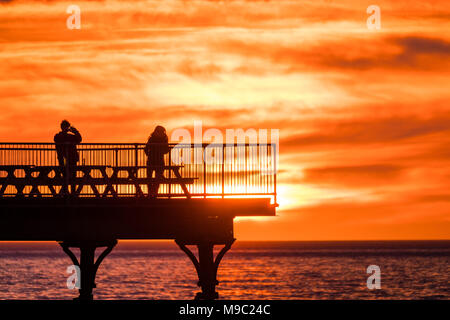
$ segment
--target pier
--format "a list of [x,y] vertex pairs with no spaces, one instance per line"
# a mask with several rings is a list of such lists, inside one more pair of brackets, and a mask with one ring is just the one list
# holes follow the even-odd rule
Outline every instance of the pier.
[[[54,143],[0,143],[0,241],[57,241],[74,265],[79,266],[81,271],[81,284],[78,300],[92,300],[95,286],[95,277],[100,264],[113,249],[119,240],[172,239],[192,262],[198,275],[200,291],[196,294],[195,299],[217,299],[217,272],[221,260],[234,242],[233,221],[235,217],[250,216],[275,216],[277,204],[276,175],[277,166],[276,144],[237,144],[229,145],[199,144],[169,145],[170,151],[164,157],[163,178],[148,177],[144,144],[133,143],[129,144],[81,144],[77,146],[80,157],[79,163],[69,175],[66,167],[59,166]],[[149,185],[159,183],[159,192],[154,196],[149,195]],[[72,248],[78,248],[80,252],[79,258],[74,253]],[[220,246],[220,251],[214,256],[214,246]],[[192,246],[197,247],[197,254],[192,250]],[[100,255],[95,259],[96,249]]]

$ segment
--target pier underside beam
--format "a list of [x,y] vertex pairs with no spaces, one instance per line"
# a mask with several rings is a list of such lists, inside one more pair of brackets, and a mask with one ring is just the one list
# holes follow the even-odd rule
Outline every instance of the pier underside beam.
[[214,253],[213,251],[215,243],[211,242],[199,242],[195,244],[198,249],[198,260],[194,253],[186,246],[193,243],[188,243],[181,240],[175,240],[176,243],[182,251],[186,253],[194,265],[199,278],[198,285],[202,291],[197,293],[195,297],[196,300],[211,300],[218,299],[219,296],[215,289],[218,284],[217,275],[218,268],[222,258],[231,247],[235,240],[236,239],[232,239],[226,243],[214,260]]
[[[93,300],[93,290],[96,286],[95,281],[95,276],[100,265],[103,260],[113,249],[117,243],[117,240],[113,240],[109,241],[105,241],[101,242],[97,241],[83,241],[79,242],[67,241],[58,242],[64,251],[70,258],[74,264],[80,268],[80,280],[79,297],[75,299],[84,300]],[[95,250],[100,247],[106,247],[102,253],[98,257],[95,262]],[[78,260],[70,248],[79,248],[80,252],[80,259]]]

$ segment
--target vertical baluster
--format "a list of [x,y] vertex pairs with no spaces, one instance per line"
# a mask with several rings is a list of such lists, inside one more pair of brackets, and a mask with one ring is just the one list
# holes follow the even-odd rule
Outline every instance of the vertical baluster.
[[273,144],[273,149],[274,147],[273,153],[274,161],[273,159],[274,167],[274,175],[273,173],[274,179],[273,177],[274,183],[273,181],[274,185],[273,189],[274,195],[274,203],[277,203],[277,191],[276,187],[277,171],[277,160],[276,162],[277,154],[276,146],[277,145]]
[[222,144],[222,162],[221,167],[222,173],[221,171],[222,188],[222,198],[224,198],[225,188],[225,175],[224,171],[225,167],[225,144]]
[[203,167],[203,178],[204,188],[203,192],[204,194],[204,198],[206,198],[207,187],[206,184],[207,178],[207,174],[206,170],[207,170],[205,159],[204,153],[205,151],[203,144],[201,148],[202,155]]

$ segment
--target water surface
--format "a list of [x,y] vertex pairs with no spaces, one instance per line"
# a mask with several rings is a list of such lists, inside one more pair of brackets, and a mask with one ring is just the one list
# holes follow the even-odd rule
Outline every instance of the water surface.
[[[218,278],[220,282],[218,289],[221,299],[450,299],[450,241],[397,241],[353,242],[249,242],[237,241],[223,259],[219,271]],[[142,242],[120,242],[99,268],[94,294],[96,299],[192,299],[198,290],[195,270],[189,259],[172,241],[146,241]],[[69,290],[66,285],[67,275],[66,270],[72,262],[55,242],[28,243],[24,242],[16,243],[0,243],[0,299],[71,299],[77,296],[77,290]],[[378,265],[381,270],[381,290],[369,290],[366,285],[367,276],[366,270],[369,265]]]

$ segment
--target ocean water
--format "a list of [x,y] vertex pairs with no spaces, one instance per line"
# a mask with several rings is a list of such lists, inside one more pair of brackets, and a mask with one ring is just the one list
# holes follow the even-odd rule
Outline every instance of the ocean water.
[[[237,241],[223,259],[218,274],[220,299],[450,299],[450,241],[391,241],[359,242],[249,242]],[[96,279],[97,287],[94,291],[94,299],[192,299],[197,291],[197,276],[194,267],[188,258],[172,241],[146,241],[142,242],[120,242],[99,268]],[[69,290],[66,284],[69,274],[65,271],[72,262],[55,242],[19,243],[0,243],[0,299],[71,299],[77,296],[77,290]],[[369,290],[366,284],[368,276],[366,270],[369,265],[378,265],[381,271],[381,289]]]

